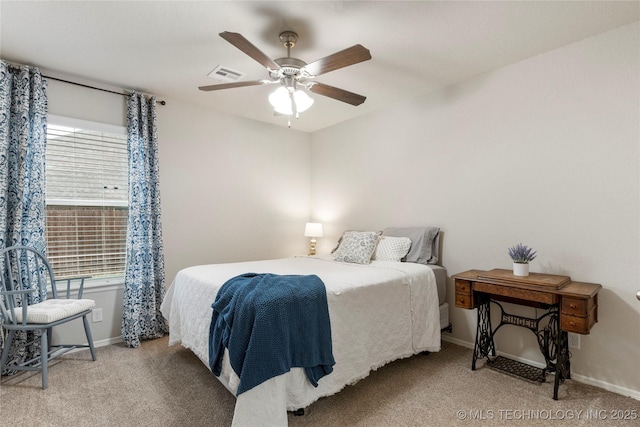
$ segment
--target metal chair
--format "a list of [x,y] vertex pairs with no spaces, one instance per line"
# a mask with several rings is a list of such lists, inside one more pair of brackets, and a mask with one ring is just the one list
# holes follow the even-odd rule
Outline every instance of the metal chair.
[[[0,374],[6,369],[20,371],[40,371],[42,375],[42,389],[47,389],[48,364],[52,359],[76,348],[89,348],[93,361],[97,360],[87,316],[91,313],[96,303],[92,300],[82,298],[85,277],[66,279],[66,298],[59,298],[53,271],[45,257],[34,249],[23,246],[13,246],[0,250],[0,326],[6,335],[0,361]],[[14,341],[20,348],[29,346],[38,340],[29,341],[16,339],[16,331],[41,331],[40,341],[41,345],[40,355],[18,364],[6,365]],[[88,344],[64,344],[52,345],[51,340],[54,327],[82,317]],[[70,299],[72,284],[76,279],[80,281],[77,299]],[[53,298],[46,298],[48,292]]]

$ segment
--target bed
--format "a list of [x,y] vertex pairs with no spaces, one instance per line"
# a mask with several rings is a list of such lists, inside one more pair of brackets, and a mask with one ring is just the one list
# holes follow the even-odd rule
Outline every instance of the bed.
[[[429,228],[411,228],[427,238],[428,249],[426,262],[407,262],[411,257],[409,252],[400,260],[392,259],[400,253],[395,250],[391,259],[380,251],[382,239],[400,241],[392,233],[413,235],[405,229],[385,229],[382,236],[376,232],[376,246],[370,255],[363,254],[361,263],[357,258],[362,254],[343,250],[352,232],[344,233],[336,250],[331,254],[246,262],[193,266],[180,271],[167,291],[161,309],[170,326],[169,345],[180,344],[189,349],[209,368],[209,330],[213,311],[211,306],[221,286],[230,279],[248,273],[269,273],[279,275],[316,275],[325,283],[334,359],[333,372],[321,378],[316,388],[310,384],[303,369],[294,367],[288,372],[270,379],[238,395],[234,412],[233,426],[287,425],[287,411],[302,410],[321,397],[333,395],[346,386],[368,376],[370,372],[392,361],[426,351],[431,352],[439,351],[441,329],[449,325],[448,306],[445,301],[446,269],[434,263],[438,258],[438,233]],[[225,387],[236,396],[239,378],[231,367],[226,349],[218,378]],[[414,237],[410,247],[417,249],[421,237]],[[419,252],[424,256],[425,249],[423,244]]]

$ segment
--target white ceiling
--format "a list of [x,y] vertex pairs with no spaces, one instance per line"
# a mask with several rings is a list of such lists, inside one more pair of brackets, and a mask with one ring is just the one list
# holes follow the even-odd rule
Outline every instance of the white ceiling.
[[318,81],[367,96],[366,103],[356,107],[314,94],[315,104],[291,125],[295,129],[310,132],[350,119],[597,34],[640,20],[640,2],[575,1],[503,2],[402,1],[296,2],[214,1],[2,1],[0,5],[0,56],[5,60],[39,67],[47,74],[110,87],[133,89],[210,108],[219,111],[286,127],[287,118],[274,116],[266,98],[274,86],[254,86],[210,92],[198,91],[197,86],[223,83],[206,76],[215,66],[222,65],[246,73],[245,80],[259,80],[269,77],[262,66],[217,35],[223,31],[239,32],[271,58],[286,57],[286,51],[277,38],[282,30],[293,30],[299,34],[299,40],[291,55],[309,63],[355,44],[361,44],[370,50],[373,59],[317,77]]

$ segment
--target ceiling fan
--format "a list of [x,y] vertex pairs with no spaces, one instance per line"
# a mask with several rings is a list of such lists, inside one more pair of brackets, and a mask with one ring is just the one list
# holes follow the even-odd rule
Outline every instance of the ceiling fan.
[[316,94],[328,97],[356,106],[361,104],[366,100],[364,96],[312,80],[317,76],[371,59],[369,50],[358,44],[315,61],[309,64],[297,58],[291,57],[290,52],[298,40],[298,35],[292,31],[283,31],[279,36],[280,40],[287,49],[287,57],[272,60],[239,33],[225,31],[218,34],[224,39],[262,65],[267,69],[270,79],[221,84],[198,87],[203,91],[210,91],[241,87],[273,84],[280,83],[280,87],[268,99],[278,113],[297,116],[299,112],[306,110],[314,101],[298,88],[304,88]]

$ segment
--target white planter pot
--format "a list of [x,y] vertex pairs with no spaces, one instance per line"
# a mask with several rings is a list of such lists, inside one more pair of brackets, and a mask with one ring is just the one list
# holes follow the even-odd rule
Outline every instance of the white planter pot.
[[513,263],[513,274],[516,276],[528,276],[529,274],[529,264],[527,263]]

